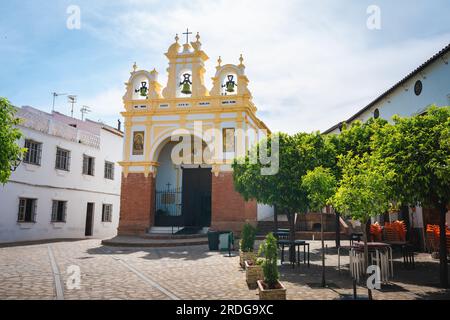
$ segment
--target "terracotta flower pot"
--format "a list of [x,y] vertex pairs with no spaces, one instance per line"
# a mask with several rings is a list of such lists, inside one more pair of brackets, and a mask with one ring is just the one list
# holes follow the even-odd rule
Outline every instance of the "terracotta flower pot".
[[254,252],[244,252],[241,250],[239,250],[240,262],[240,266],[243,268],[245,268],[245,261],[250,261],[254,263],[256,262],[256,253]]
[[250,289],[255,289],[258,287],[257,282],[259,280],[263,280],[264,278],[262,266],[258,265],[254,262],[249,261],[245,261],[246,279],[246,281]]
[[275,289],[269,289],[267,285],[261,279],[257,281],[259,293],[259,299],[262,300],[286,300],[286,289],[282,283],[278,281]]

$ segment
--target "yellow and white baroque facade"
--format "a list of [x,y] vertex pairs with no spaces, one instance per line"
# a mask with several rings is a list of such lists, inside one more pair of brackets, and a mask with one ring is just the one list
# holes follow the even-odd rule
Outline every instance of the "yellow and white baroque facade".
[[[261,129],[268,133],[268,128],[256,115],[257,108],[252,101],[252,96],[248,88],[248,79],[245,74],[245,69],[242,56],[238,65],[229,64],[223,65],[219,57],[215,75],[212,79],[212,89],[208,91],[204,82],[205,69],[204,64],[209,58],[201,48],[200,37],[197,33],[196,42],[185,43],[182,47],[178,42],[178,36],[165,55],[169,61],[167,85],[164,89],[158,81],[158,75],[157,71],[138,70],[136,64],[126,85],[126,93],[123,98],[125,110],[122,114],[125,119],[125,137],[123,153],[123,161],[119,163],[123,168],[123,173],[126,178],[129,173],[144,173],[146,178],[150,175],[156,178],[159,154],[165,144],[169,141],[176,130],[183,129],[191,135],[198,136],[198,132],[194,128],[195,123],[201,123],[203,131],[215,129],[219,136],[214,137],[211,148],[215,151],[211,164],[212,171],[216,176],[222,171],[231,171],[231,162],[234,157],[245,154],[254,142],[261,138]],[[236,131],[235,151],[232,155],[223,153],[223,140],[222,131],[233,127]],[[133,154],[133,138],[136,132],[143,133],[143,150],[138,154]],[[189,74],[191,94],[183,94],[181,83],[184,74]],[[230,76],[234,76],[236,88],[232,93],[226,91],[226,81]],[[141,94],[143,88],[145,95]]]

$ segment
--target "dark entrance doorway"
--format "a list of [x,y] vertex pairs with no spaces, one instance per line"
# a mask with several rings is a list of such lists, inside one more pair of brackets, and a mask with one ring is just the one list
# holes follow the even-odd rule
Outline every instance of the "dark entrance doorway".
[[211,185],[212,181],[211,170],[210,168],[201,168],[193,169],[183,168],[182,191],[182,214],[185,226],[200,227],[207,227],[211,225]]
[[155,195],[155,226],[164,227],[194,227],[198,228],[211,226],[211,187],[212,181],[211,168],[182,168],[182,188],[172,188],[169,183],[167,187],[161,190],[156,190]]
[[93,231],[94,205],[96,204],[92,203],[87,203],[86,219],[85,230],[85,236],[91,236],[93,235]]

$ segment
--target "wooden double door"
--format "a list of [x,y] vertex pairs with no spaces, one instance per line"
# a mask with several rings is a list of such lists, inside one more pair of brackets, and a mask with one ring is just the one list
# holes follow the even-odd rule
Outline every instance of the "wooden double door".
[[187,168],[183,168],[182,187],[182,218],[184,226],[203,227],[207,227],[211,225],[211,197],[212,177],[211,168],[197,168],[193,169]]

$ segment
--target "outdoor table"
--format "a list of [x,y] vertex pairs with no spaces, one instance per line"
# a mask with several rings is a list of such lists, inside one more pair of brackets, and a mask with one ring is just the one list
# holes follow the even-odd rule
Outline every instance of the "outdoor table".
[[[300,247],[303,246],[303,254],[304,258],[303,260],[304,264],[308,263],[308,269],[310,266],[310,244],[305,241],[301,240],[297,240],[293,241],[289,240],[279,240],[278,243],[281,247],[281,264],[283,264],[284,260],[284,250],[285,246],[289,247],[293,244],[296,248],[297,254],[297,263],[299,266],[300,262]],[[291,262],[294,267],[295,262],[296,261],[291,261]],[[306,254],[306,250],[307,248],[307,252]]]
[[[367,242],[369,254],[371,251],[372,253],[377,251],[378,250],[385,250],[389,251],[391,269],[393,275],[392,249],[391,245],[387,243],[377,242]],[[343,249],[350,251],[352,249],[354,249],[360,251],[364,251],[364,243],[360,242],[357,243],[349,246],[342,246],[338,248],[338,270],[340,273],[340,250]]]
[[386,242],[394,248],[400,248],[402,254],[403,260],[403,264],[405,268],[409,268],[410,267],[415,268],[414,254],[414,250],[413,246],[409,243],[405,241],[388,241],[390,242]]
[[274,235],[277,239],[278,240],[285,240],[289,238],[290,234],[290,232],[289,231],[279,230],[273,233]]
[[[381,268],[381,278],[383,282],[387,282],[389,277],[393,275],[393,262],[392,249],[391,245],[387,243],[375,242],[368,242],[368,249],[372,263],[375,259],[377,265]],[[357,243],[350,247],[349,255],[350,257],[350,270],[353,275],[354,270],[352,268],[352,257],[359,259],[355,256],[358,254],[363,254],[364,250],[364,243]],[[361,266],[356,266],[357,278],[359,277],[360,272],[364,274],[366,270],[360,270]],[[338,263],[340,264],[340,257],[338,257]],[[340,269],[340,265],[337,267]]]

